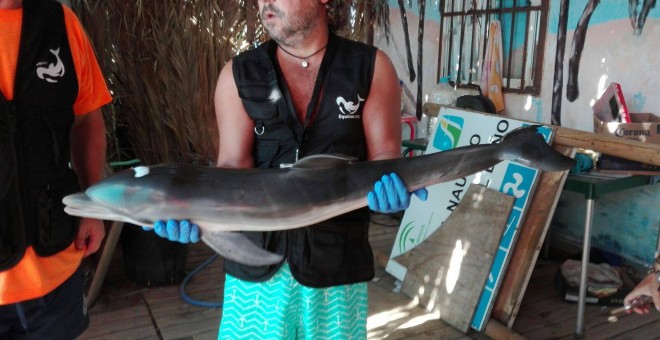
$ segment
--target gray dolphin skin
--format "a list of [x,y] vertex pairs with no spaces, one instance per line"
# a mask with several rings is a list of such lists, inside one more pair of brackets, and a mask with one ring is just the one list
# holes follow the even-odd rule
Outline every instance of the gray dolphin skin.
[[344,156],[332,155],[317,155],[306,157],[287,169],[233,169],[173,164],[137,167],[119,172],[89,187],[85,192],[67,196],[62,200],[69,215],[127,222],[142,226],[151,226],[156,220],[187,219],[199,226],[203,241],[222,256],[238,262],[256,266],[275,264],[283,258],[259,248],[238,231],[272,231],[305,227],[353,210],[367,206],[367,194],[384,174],[397,173],[410,191],[436,184],[461,178],[489,168],[505,160],[515,160],[525,165],[545,171],[564,171],[574,167],[574,160],[559,153],[548,145],[534,127],[526,127],[509,132],[500,143],[461,147],[441,152],[413,157],[374,161],[358,161]]

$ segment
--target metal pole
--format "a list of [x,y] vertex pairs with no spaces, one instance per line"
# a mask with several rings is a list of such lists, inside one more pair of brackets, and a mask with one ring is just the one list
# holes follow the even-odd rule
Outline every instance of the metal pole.
[[583,246],[582,257],[582,265],[580,281],[578,304],[578,310],[576,332],[576,337],[584,337],[584,320],[586,296],[588,281],[588,267],[590,255],[590,248],[591,234],[593,215],[593,209],[595,202],[595,197],[586,199],[586,211]]

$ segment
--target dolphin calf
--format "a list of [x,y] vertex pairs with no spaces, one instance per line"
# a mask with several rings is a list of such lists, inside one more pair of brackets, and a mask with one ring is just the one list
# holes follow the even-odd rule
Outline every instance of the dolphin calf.
[[63,199],[66,213],[77,216],[120,221],[151,227],[156,220],[171,219],[187,219],[199,226],[203,241],[222,256],[247,265],[267,265],[281,261],[281,256],[270,253],[256,246],[238,231],[272,231],[305,227],[368,205],[367,194],[383,174],[397,173],[410,191],[436,184],[461,178],[491,167],[504,160],[516,160],[521,163],[545,171],[563,171],[574,167],[574,160],[559,153],[548,145],[533,126],[515,130],[506,135],[499,144],[489,144],[461,147],[441,152],[414,157],[372,161],[360,161],[341,155],[315,155],[303,158],[288,169],[234,169],[174,164],[137,167],[119,172],[89,187],[85,192],[67,196]]

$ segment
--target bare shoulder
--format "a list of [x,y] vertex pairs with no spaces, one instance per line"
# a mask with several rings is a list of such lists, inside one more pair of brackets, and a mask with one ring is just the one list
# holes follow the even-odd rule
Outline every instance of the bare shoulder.
[[[242,105],[240,105],[240,99],[234,78],[232,68],[233,63],[230,59],[222,69],[218,78],[214,95],[214,100],[216,107],[216,114],[223,112],[234,112],[238,109],[242,109]],[[223,110],[223,108],[227,108],[230,110]],[[243,110],[238,110],[239,114]]]
[[232,69],[232,61],[229,61],[221,70],[216,87],[214,101],[219,137],[219,145],[217,165],[222,167],[239,168],[253,167],[253,161],[251,156],[251,152],[253,144],[253,137],[252,132],[254,127],[254,123],[249,117],[245,109],[239,96]]
[[396,72],[393,64],[391,60],[387,54],[380,49],[378,49],[376,53],[376,57],[375,70],[378,71],[390,73],[396,76]]
[[219,76],[216,91],[216,95],[219,90],[223,89],[236,88],[233,73],[233,61],[229,60],[222,68]]

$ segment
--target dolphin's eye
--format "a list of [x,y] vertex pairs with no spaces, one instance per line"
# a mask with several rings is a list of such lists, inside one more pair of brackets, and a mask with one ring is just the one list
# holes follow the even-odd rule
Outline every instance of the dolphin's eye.
[[136,166],[138,167],[134,167],[133,169],[135,173],[134,177],[137,178],[143,177],[149,173],[149,168],[145,166]]

